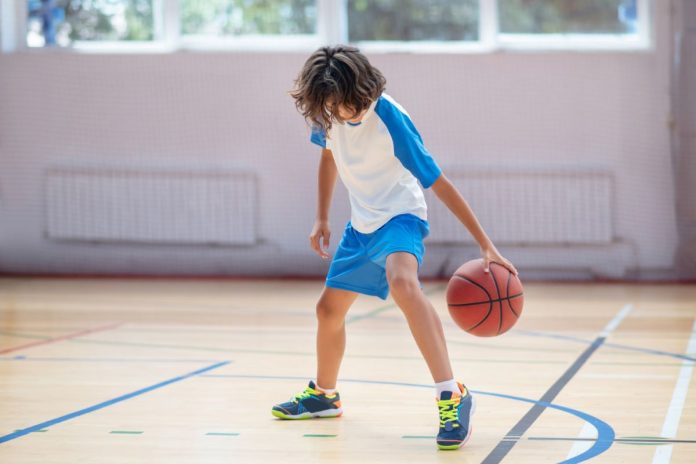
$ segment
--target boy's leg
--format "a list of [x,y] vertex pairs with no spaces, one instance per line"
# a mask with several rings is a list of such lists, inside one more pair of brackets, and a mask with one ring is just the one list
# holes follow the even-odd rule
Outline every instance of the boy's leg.
[[391,294],[397,304],[405,315],[414,338],[428,366],[435,383],[453,379],[444,333],[440,319],[431,303],[424,294],[420,287],[417,274],[418,268],[418,263],[415,256],[406,252],[395,252],[388,256],[386,262],[386,272]]
[[335,288],[325,287],[316,306],[316,314],[318,323],[317,338],[317,386],[329,389],[335,389],[339,369],[344,353],[346,340],[345,327],[345,316],[350,307],[357,297],[358,293]]
[[317,338],[317,383],[310,381],[308,387],[302,392],[296,395],[286,402],[274,405],[271,411],[273,416],[283,419],[306,419],[320,417],[338,417],[342,415],[340,396],[338,392],[318,391],[322,389],[329,390],[335,389],[338,372],[345,348],[345,315],[357,296],[356,293],[335,288],[325,287],[316,307],[316,311],[318,323]]
[[439,392],[437,399],[440,423],[436,441],[439,448],[445,450],[457,449],[467,442],[472,430],[470,422],[473,411],[473,397],[462,384],[454,381],[441,322],[435,310],[420,288],[417,276],[418,264],[415,256],[406,252],[398,252],[388,255],[386,263],[386,271],[391,293],[396,302],[404,313],[417,344],[426,361],[436,384],[447,381],[455,386]]

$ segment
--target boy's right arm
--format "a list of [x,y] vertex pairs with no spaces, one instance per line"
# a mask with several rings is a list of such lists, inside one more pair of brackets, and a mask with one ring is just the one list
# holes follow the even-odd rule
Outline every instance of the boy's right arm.
[[310,247],[321,257],[325,259],[329,259],[328,249],[330,236],[329,219],[329,211],[337,177],[337,169],[334,161],[332,152],[328,149],[323,148],[321,155],[318,173],[318,192],[317,215],[312,231],[309,237],[310,241]]

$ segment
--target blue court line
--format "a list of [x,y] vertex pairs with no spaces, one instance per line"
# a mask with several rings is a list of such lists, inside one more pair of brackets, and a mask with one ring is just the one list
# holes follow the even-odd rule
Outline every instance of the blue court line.
[[220,367],[228,364],[232,361],[224,361],[212,365],[156,384],[94,405],[38,424],[28,427],[0,437],[0,443],[2,443],[19,438],[30,433],[55,425],[86,414],[143,394],[148,392],[185,379]]
[[[595,352],[604,344],[607,335],[603,333],[589,346],[588,346],[574,362],[547,390],[531,409],[511,428],[505,437],[517,438],[525,434],[541,415],[544,411],[549,403],[554,400],[563,389]],[[498,464],[504,459],[516,444],[515,441],[502,439],[496,446],[480,464]],[[568,464],[581,462],[588,459],[585,455],[587,451],[575,457],[562,461],[562,464]],[[602,452],[609,448],[611,444],[596,442],[590,450],[598,446]],[[611,443],[614,438],[612,429]]]
[[[550,408],[562,411],[578,417],[593,426],[597,431],[597,437],[594,445],[582,453],[570,459],[565,460],[560,464],[576,464],[590,459],[604,452],[611,447],[615,439],[615,433],[612,427],[607,423],[596,417],[581,411],[549,402],[505,394],[475,390],[471,390],[472,393],[508,399],[530,403],[546,408]],[[306,380],[312,377],[278,376],[246,375],[237,374],[207,374],[200,377],[217,378],[243,378],[266,379],[299,380]],[[432,385],[385,381],[381,381],[358,379],[345,379],[341,378],[337,381],[344,382],[391,385],[421,388],[433,389]]]
[[32,356],[18,355],[9,357],[0,356],[0,361],[16,361],[65,362],[115,362],[138,363],[142,362],[149,363],[209,363],[218,362],[218,360],[212,359],[159,359],[137,358],[93,358],[71,357],[38,357]]
[[[682,360],[692,361],[696,362],[696,357],[683,354],[651,349],[606,342],[602,346],[607,347],[656,355],[661,356],[670,357]],[[582,338],[552,333],[524,330],[517,330],[516,333],[527,336],[550,338],[571,341],[590,345],[594,342]]]

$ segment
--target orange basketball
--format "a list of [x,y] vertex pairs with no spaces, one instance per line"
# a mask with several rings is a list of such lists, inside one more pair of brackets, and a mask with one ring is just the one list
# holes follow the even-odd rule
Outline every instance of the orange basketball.
[[496,263],[490,263],[490,273],[484,273],[483,259],[479,258],[465,263],[455,271],[448,284],[446,297],[450,314],[458,326],[467,332],[476,336],[487,337],[496,336],[504,333],[510,329],[521,315],[523,307],[523,288],[520,280],[505,267]]

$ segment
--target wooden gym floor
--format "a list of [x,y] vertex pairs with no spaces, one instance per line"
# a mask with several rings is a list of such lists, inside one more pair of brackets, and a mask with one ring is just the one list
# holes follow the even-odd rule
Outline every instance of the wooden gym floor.
[[271,417],[270,407],[301,391],[315,374],[313,305],[322,287],[322,281],[2,278],[0,282],[0,460],[3,464],[148,463],[379,463],[402,462],[513,463],[696,463],[696,382],[690,382],[696,353],[696,286],[530,283],[525,286],[525,314],[510,333],[491,339],[477,339],[457,329],[446,311],[443,282],[426,282],[425,289],[442,317],[455,376],[475,392],[478,404],[471,441],[459,451],[436,450],[437,409],[432,381],[400,311],[392,302],[361,296],[347,316],[347,349],[338,384],[345,412],[342,418],[305,421],[282,421]]

